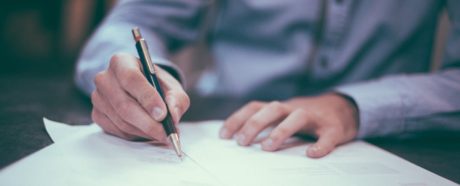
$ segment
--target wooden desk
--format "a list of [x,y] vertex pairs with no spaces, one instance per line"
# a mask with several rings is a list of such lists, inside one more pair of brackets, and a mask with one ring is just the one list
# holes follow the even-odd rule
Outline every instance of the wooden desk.
[[[20,77],[10,76],[0,78],[0,169],[18,160],[51,144],[52,142],[46,132],[42,120],[42,116],[61,122],[77,124],[91,123],[90,113],[91,107],[89,99],[79,93],[74,86],[72,79],[69,75],[57,75],[59,76],[37,77],[32,76],[26,77]],[[460,184],[460,133],[440,133],[432,132],[404,138],[392,138],[370,139],[369,142],[395,154],[426,169],[456,182]],[[238,107],[238,103],[223,99],[204,100],[197,98],[192,100],[191,110],[185,115],[185,120],[224,119],[229,112]]]

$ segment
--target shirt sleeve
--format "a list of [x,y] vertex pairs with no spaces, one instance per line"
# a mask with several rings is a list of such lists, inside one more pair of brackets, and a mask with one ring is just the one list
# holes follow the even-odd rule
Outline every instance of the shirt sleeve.
[[149,46],[149,50],[152,55],[153,61],[169,72],[180,81],[183,82],[181,74],[174,64],[167,60],[169,54],[174,52],[197,39],[201,33],[201,23],[208,7],[207,1],[193,0],[121,0],[115,6],[86,44],[77,62],[75,76],[75,82],[79,88],[89,95],[95,88],[93,80],[97,73],[104,70],[108,67],[110,58],[114,53],[121,52],[130,53],[138,57],[133,38],[130,30],[134,27],[139,27]]
[[336,88],[336,91],[353,99],[358,107],[359,111],[359,129],[357,138],[384,136],[401,133],[431,130],[460,130],[460,38],[460,6],[460,1],[453,0],[447,2],[447,8],[452,25],[444,56],[443,66],[440,72],[429,74],[395,75],[382,78],[361,83],[346,85]]

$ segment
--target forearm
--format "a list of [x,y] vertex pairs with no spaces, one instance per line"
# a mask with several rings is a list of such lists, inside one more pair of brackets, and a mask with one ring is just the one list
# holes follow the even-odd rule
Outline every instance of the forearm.
[[460,130],[460,124],[458,124],[460,111],[460,69],[450,69],[435,74],[415,75],[400,75],[383,78],[382,79],[338,87],[337,91],[350,97],[356,102],[359,110],[359,127],[358,138],[389,135],[407,132],[412,132],[431,129],[437,129]]
[[75,80],[77,84],[82,90],[88,94],[95,89],[93,81],[95,75],[99,72],[107,68],[110,57],[115,53],[120,52],[129,53],[137,57],[135,50],[134,43],[131,33],[132,27],[139,27],[149,46],[149,51],[152,55],[154,62],[160,65],[178,79],[181,80],[179,71],[172,63],[167,60],[169,53],[174,51],[197,38],[199,30],[200,22],[203,12],[207,6],[201,1],[154,1],[132,0],[125,0],[119,2],[93,35],[84,48],[78,61],[76,69]]

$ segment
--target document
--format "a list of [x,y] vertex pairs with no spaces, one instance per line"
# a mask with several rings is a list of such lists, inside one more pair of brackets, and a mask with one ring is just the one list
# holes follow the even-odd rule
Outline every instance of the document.
[[291,138],[287,148],[273,153],[262,151],[257,143],[249,147],[240,147],[233,140],[220,140],[217,133],[223,121],[211,121],[192,123],[184,123],[180,124],[181,138],[185,157],[182,161],[177,158],[172,149],[143,142],[130,142],[103,133],[97,125],[81,126],[75,127],[51,121],[44,120],[46,128],[55,143],[0,171],[0,185],[180,185],[195,186],[230,185],[234,186],[247,185],[315,185],[328,186],[343,185],[428,186],[448,186],[457,184],[430,172],[381,149],[365,142],[355,141],[339,147],[329,155],[320,159],[312,159],[305,156],[305,151],[311,143]]
[[[71,129],[67,127],[57,127],[55,123],[45,120],[47,129],[55,143],[8,167],[0,172],[0,185],[11,186],[21,185],[72,186],[92,185],[103,186],[134,185],[132,186],[173,185],[210,186],[221,185],[212,177],[187,156],[181,161],[171,149],[142,142],[131,142],[103,133],[97,125],[81,126]],[[57,131],[67,134],[67,138],[63,138]]]

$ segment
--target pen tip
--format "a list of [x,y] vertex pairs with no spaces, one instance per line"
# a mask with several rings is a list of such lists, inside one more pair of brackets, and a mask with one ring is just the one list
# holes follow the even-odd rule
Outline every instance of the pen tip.
[[180,141],[178,136],[177,133],[171,133],[169,137],[175,151],[178,157],[182,159],[182,155],[183,155],[181,148]]

